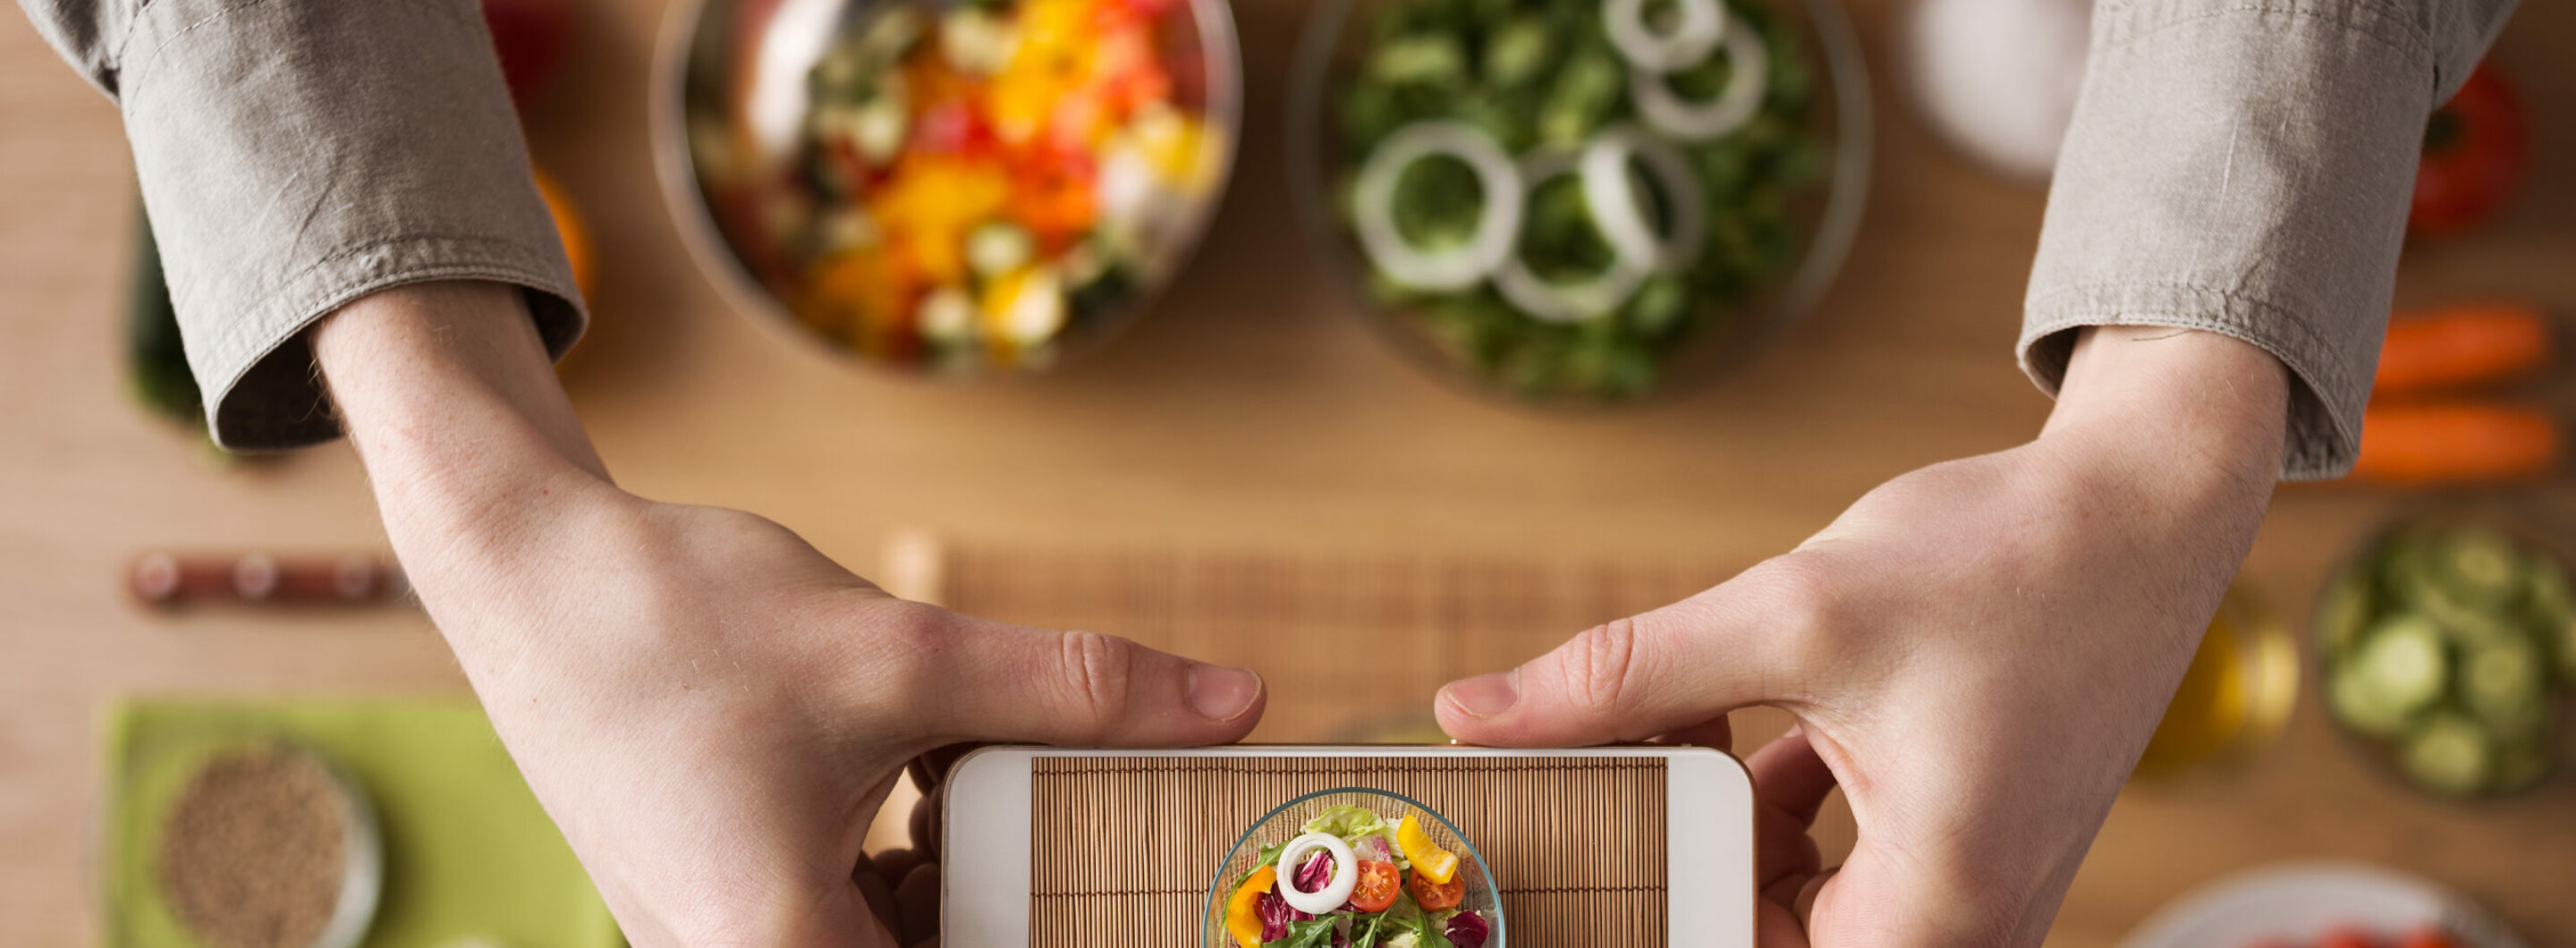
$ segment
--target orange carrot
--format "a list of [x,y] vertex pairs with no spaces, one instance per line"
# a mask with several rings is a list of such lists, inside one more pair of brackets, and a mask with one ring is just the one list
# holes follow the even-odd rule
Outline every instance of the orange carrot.
[[2398,313],[2391,319],[2373,387],[2376,395],[2411,394],[2428,390],[2507,381],[2535,371],[2550,359],[2553,341],[2548,319],[2536,306],[2518,303],[2475,303]]
[[2546,474],[2558,465],[2562,451],[2561,432],[2549,413],[2529,407],[2488,403],[2454,402],[2367,409],[2354,479],[2406,484],[2483,483],[2523,480]]

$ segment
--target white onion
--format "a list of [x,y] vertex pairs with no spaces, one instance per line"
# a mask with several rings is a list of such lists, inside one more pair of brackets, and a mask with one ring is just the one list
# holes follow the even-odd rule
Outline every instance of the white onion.
[[[1494,274],[1495,287],[1508,301],[1534,319],[1554,323],[1575,323],[1605,314],[1624,302],[1643,282],[1651,267],[1651,255],[1631,256],[1614,248],[1613,261],[1607,269],[1589,279],[1573,283],[1558,283],[1543,278],[1528,268],[1514,247],[1515,251]],[[1576,157],[1563,151],[1540,150],[1526,158],[1521,174],[1532,189],[1547,180],[1576,170]],[[1600,227],[1595,211],[1595,228]]]
[[[1310,832],[1295,838],[1280,851],[1277,880],[1283,900],[1297,910],[1315,915],[1322,915],[1335,911],[1348,900],[1358,881],[1357,861],[1351,849],[1338,837],[1330,833]],[[1297,888],[1294,871],[1306,853],[1318,847],[1328,850],[1332,857],[1332,874],[1324,887],[1316,892],[1305,892]]]
[[1705,140],[1728,134],[1751,119],[1758,111],[1767,89],[1769,67],[1767,49],[1758,31],[1729,12],[1723,45],[1731,68],[1727,85],[1713,101],[1702,103],[1685,100],[1671,88],[1666,74],[1640,67],[1630,68],[1630,90],[1639,112],[1650,124],[1669,134],[1692,140]]
[[[1673,144],[1625,126],[1604,131],[1587,144],[1580,157],[1580,174],[1586,202],[1601,233],[1619,254],[1666,270],[1684,268],[1697,260],[1706,232],[1705,195],[1698,177],[1685,156]],[[1641,159],[1664,193],[1671,216],[1671,234],[1658,236],[1645,218],[1642,196],[1628,171],[1631,156]]]
[[[1398,128],[1376,147],[1359,172],[1353,197],[1355,228],[1369,259],[1384,276],[1397,283],[1421,290],[1457,290],[1473,286],[1490,274],[1510,253],[1520,225],[1523,182],[1511,158],[1489,134],[1472,125],[1456,120],[1425,120]],[[1475,234],[1465,246],[1425,253],[1406,240],[1395,222],[1393,205],[1399,176],[1415,162],[1442,153],[1466,162],[1478,177],[1483,199]]]
[[1656,34],[1644,21],[1646,0],[1608,0],[1603,5],[1604,28],[1613,45],[1632,65],[1658,72],[1673,72],[1701,62],[1715,49],[1728,29],[1728,18],[1718,0],[1677,0],[1683,18],[1670,34]]

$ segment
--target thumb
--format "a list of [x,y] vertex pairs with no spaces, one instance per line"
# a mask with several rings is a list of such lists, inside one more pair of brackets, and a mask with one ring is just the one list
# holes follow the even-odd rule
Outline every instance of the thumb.
[[1179,658],[1106,634],[1031,629],[933,610],[945,628],[930,633],[916,683],[928,713],[918,716],[923,735],[944,744],[962,741],[1027,742],[1082,746],[1191,746],[1239,740],[1257,723],[1266,700],[1264,684],[1254,672]]
[[1782,643],[1792,628],[1765,629],[1730,583],[1682,602],[1587,630],[1552,651],[1513,670],[1455,681],[1443,688],[1435,710],[1446,733],[1464,742],[1496,746],[1574,746],[1640,740],[1706,722],[1739,707],[1792,696],[1773,693],[1770,684],[1790,678]]

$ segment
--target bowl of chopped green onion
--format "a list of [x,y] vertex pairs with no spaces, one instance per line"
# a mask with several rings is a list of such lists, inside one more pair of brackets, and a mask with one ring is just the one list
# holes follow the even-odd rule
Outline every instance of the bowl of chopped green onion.
[[1290,174],[1312,242],[1393,343],[1449,379],[1535,403],[1625,403],[1724,376],[1813,308],[1838,270],[1858,226],[1869,167],[1869,98],[1850,24],[1832,0],[1325,0],[1309,19],[1289,109]]

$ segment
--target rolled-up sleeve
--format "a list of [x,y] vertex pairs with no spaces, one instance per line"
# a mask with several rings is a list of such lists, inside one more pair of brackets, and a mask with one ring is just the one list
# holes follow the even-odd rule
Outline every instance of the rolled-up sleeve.
[[2064,376],[2077,328],[2093,325],[2148,325],[2207,330],[2243,339],[2277,356],[2294,376],[2284,476],[2297,480],[2337,476],[2351,467],[2385,325],[2424,126],[2429,112],[2462,83],[2511,10],[2510,0],[2100,0],[2083,91],[2060,154],[2027,299],[2019,352],[2025,372],[2052,394]]
[[303,332],[314,320],[359,297],[395,285],[445,279],[491,280],[523,287],[543,340],[557,356],[577,339],[586,317],[561,245],[532,179],[525,148],[485,25],[475,0],[21,0],[50,42],[119,104],[192,369],[203,388],[211,431],[220,445],[245,450],[289,448],[331,439],[338,429]]

